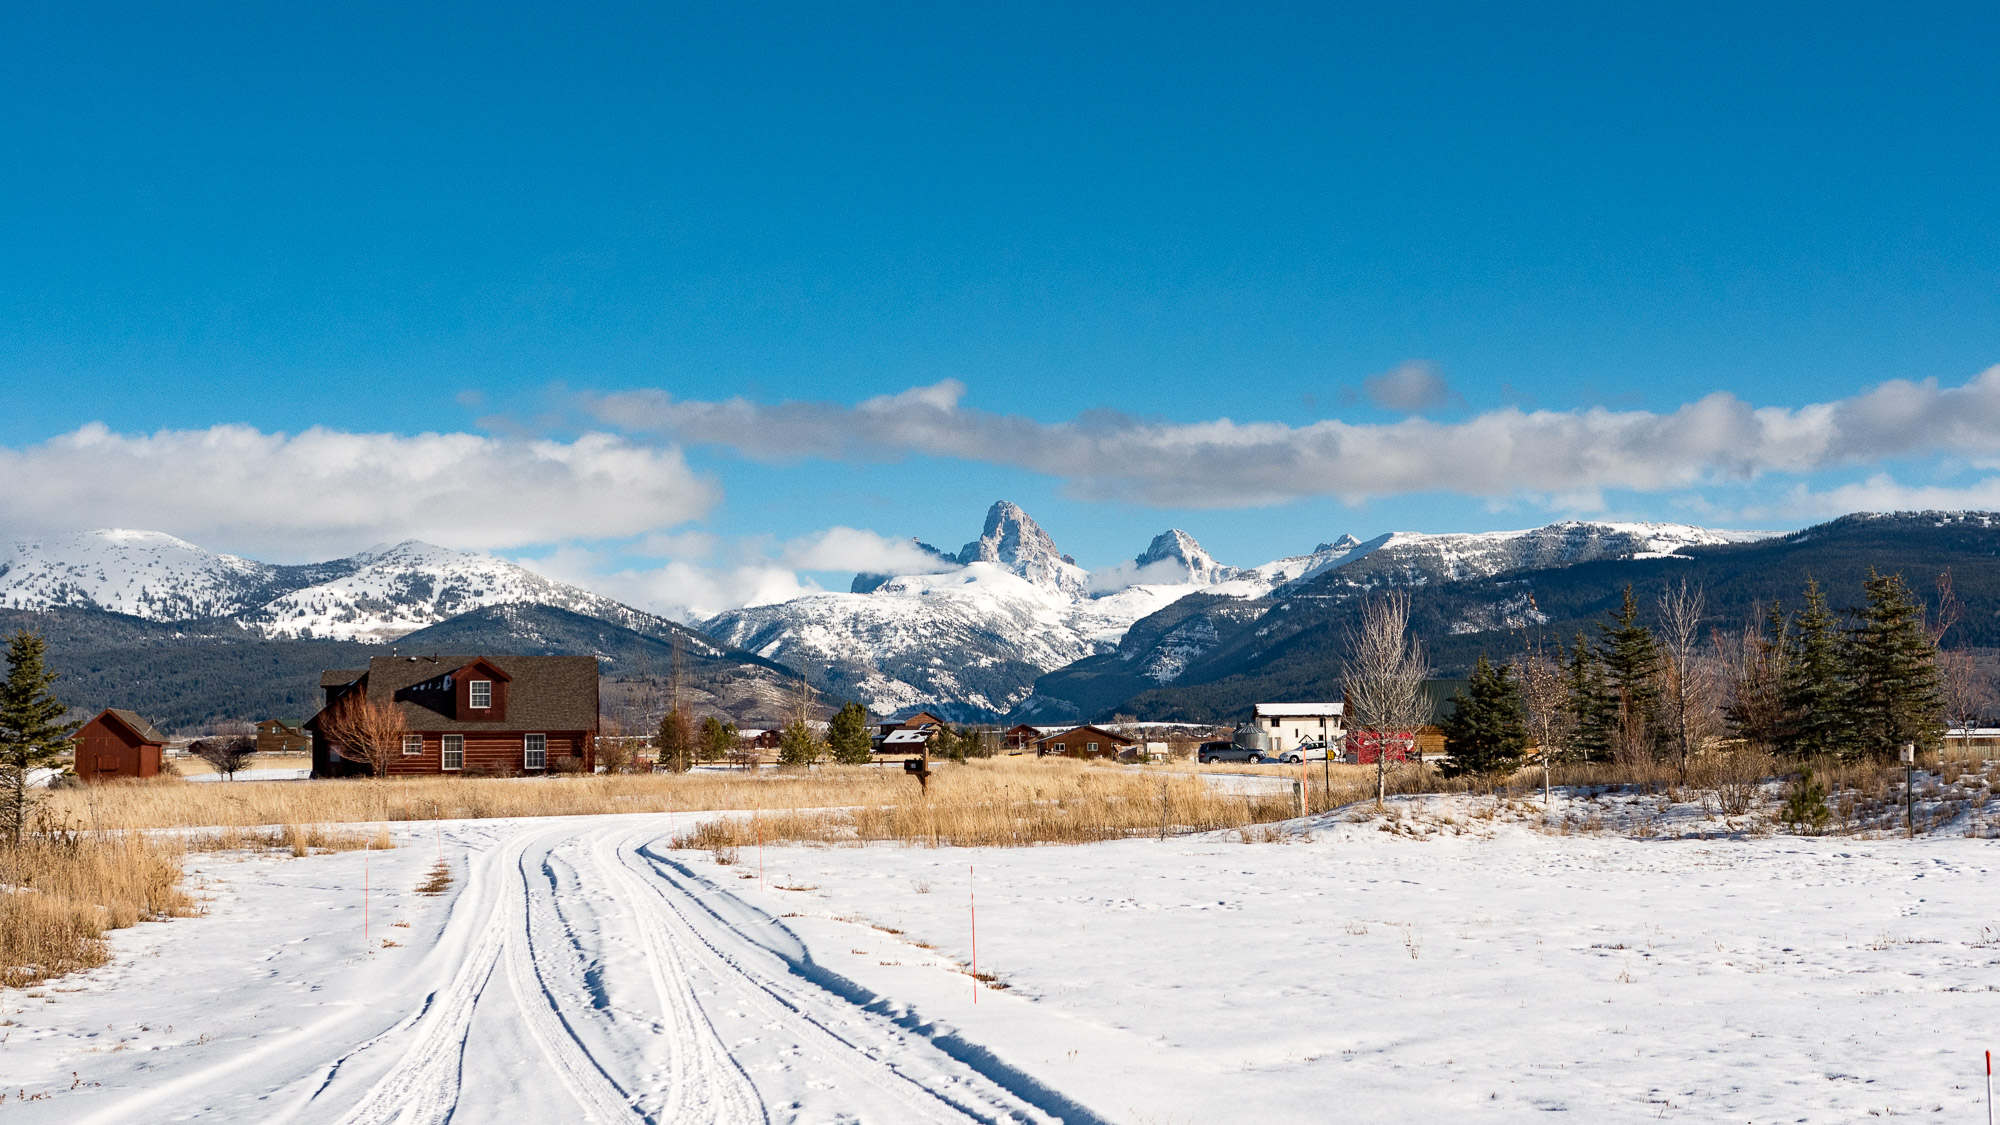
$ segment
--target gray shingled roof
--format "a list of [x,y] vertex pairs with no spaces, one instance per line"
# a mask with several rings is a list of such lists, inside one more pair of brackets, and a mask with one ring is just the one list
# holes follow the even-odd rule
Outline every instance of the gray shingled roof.
[[323,671],[320,680],[321,688],[348,686],[367,673],[367,669],[355,669],[353,670],[333,670]]
[[401,706],[408,729],[414,732],[445,731],[576,731],[597,729],[599,713],[598,661],[593,656],[532,656],[486,654],[475,656],[378,657],[371,660],[367,673],[369,698],[379,699],[456,670],[480,658],[508,673],[506,718],[495,722],[456,721],[416,703],[404,701]]
[[118,718],[132,729],[143,741],[163,744],[170,741],[147,720],[130,710],[114,708],[107,708],[108,712]]

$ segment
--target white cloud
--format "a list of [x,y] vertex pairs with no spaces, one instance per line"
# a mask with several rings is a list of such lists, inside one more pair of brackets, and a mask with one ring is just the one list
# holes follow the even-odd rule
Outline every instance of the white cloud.
[[940,573],[957,565],[925,551],[909,539],[889,538],[870,531],[845,527],[835,527],[786,543],[781,556],[788,565],[808,570],[903,574],[921,574]]
[[0,524],[10,532],[69,530],[118,525],[163,530],[202,544],[277,559],[323,558],[380,541],[416,537],[455,547],[499,548],[640,534],[703,516],[718,499],[717,487],[688,468],[678,450],[651,448],[614,435],[593,432],[571,442],[499,439],[464,433],[351,433],[316,427],[297,434],[267,433],[242,425],[125,435],[95,423],[33,446],[0,449]]
[[541,559],[519,559],[522,565],[554,579],[576,585],[654,613],[686,621],[697,621],[729,609],[780,602],[822,590],[789,568],[773,560],[712,564],[686,559],[674,559],[658,567],[619,567],[611,556],[588,548],[563,548]]
[[1176,585],[1189,582],[1189,574],[1186,565],[1175,559],[1158,559],[1142,566],[1136,560],[1128,559],[1109,566],[1090,570],[1087,581],[1087,588],[1091,594],[1113,593],[1137,585],[1155,584]]
[[1364,381],[1364,392],[1371,401],[1383,408],[1417,413],[1463,402],[1462,398],[1448,386],[1434,362],[1412,360]]
[[1538,494],[1588,498],[1612,489],[1652,492],[1773,473],[1805,473],[1913,454],[1954,453],[1970,457],[2000,455],[2000,366],[1956,388],[1934,382],[1890,381],[1855,397],[1796,408],[1756,407],[1722,391],[1666,412],[1502,408],[1449,424],[1414,417],[1383,425],[1327,421],[1301,426],[1222,419],[1189,423],[1161,422],[1102,411],[1055,423],[963,407],[963,385],[952,380],[850,405],[821,402],[684,401],[657,390],[584,397],[582,406],[607,425],[729,447],[760,461],[798,459],[883,460],[914,453],[1007,465],[1062,477],[1073,495],[1170,507],[1242,507],[1327,495],[1348,501],[1433,491],[1488,498]]
[[[686,620],[699,620],[729,609],[780,602],[826,590],[800,571],[870,572],[900,574],[938,573],[956,566],[920,549],[911,540],[890,538],[868,530],[839,526],[781,542],[762,536],[728,540],[703,532],[648,536],[625,550],[577,546],[565,546],[543,557],[522,559],[521,564],[544,574],[657,613]],[[659,566],[629,566],[632,557],[665,559]]]
[[2000,510],[2000,477],[1988,477],[1963,486],[1925,485],[1904,485],[1884,472],[1861,481],[1817,491],[1800,484],[1789,490],[1779,505],[1747,509],[1742,515],[1752,519],[1823,519],[1860,511],[1886,512],[1909,511]]

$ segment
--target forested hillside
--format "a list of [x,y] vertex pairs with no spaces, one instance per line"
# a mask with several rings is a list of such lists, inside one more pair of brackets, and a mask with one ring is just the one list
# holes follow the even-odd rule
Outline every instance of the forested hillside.
[[[1796,607],[1808,575],[1818,580],[1838,610],[1859,604],[1862,580],[1870,568],[1900,574],[1934,608],[1939,575],[1949,571],[1965,617],[1944,639],[1945,646],[2000,647],[2000,516],[1992,513],[1901,513],[1849,516],[1785,536],[1748,543],[1688,547],[1675,557],[1597,561],[1413,588],[1412,629],[1424,640],[1441,675],[1464,676],[1482,652],[1500,658],[1519,652],[1531,639],[1567,644],[1580,629],[1592,633],[1632,585],[1645,621],[1652,622],[1659,593],[1682,578],[1706,590],[1708,629],[1733,631],[1777,601]],[[1185,670],[1176,684],[1100,705],[1095,714],[1128,713],[1162,720],[1217,721],[1242,717],[1255,702],[1337,697],[1346,636],[1358,601],[1334,585],[1342,580],[1336,570],[1307,584],[1240,625]],[[1046,690],[1059,694],[1066,669],[1045,678]]]

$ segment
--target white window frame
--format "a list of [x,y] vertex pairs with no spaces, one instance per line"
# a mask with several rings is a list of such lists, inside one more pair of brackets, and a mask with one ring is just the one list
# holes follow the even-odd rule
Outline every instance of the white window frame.
[[462,770],[464,766],[464,736],[457,734],[447,734],[442,737],[441,768],[448,771]]
[[[480,710],[490,710],[492,706],[493,690],[493,682],[489,680],[473,680],[468,682],[468,699],[470,708]],[[484,703],[480,702],[483,695]]]
[[547,735],[538,733],[524,735],[523,761],[525,769],[547,769]]
[[402,738],[402,755],[408,757],[421,755],[423,751],[422,738],[420,734],[405,733]]
[[1087,744],[1088,752],[1094,754],[1099,752],[1099,743],[1094,741]]

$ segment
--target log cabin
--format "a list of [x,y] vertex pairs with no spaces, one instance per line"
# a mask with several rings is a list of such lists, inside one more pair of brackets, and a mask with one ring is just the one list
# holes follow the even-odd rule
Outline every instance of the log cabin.
[[340,708],[386,698],[394,703],[401,720],[399,752],[385,754],[387,776],[443,775],[514,776],[561,772],[594,773],[599,717],[598,662],[592,656],[533,656],[499,654],[476,656],[376,657],[366,669],[327,671],[321,677],[324,708],[304,725],[312,737],[313,777],[355,776],[373,772],[365,753],[338,744]]

